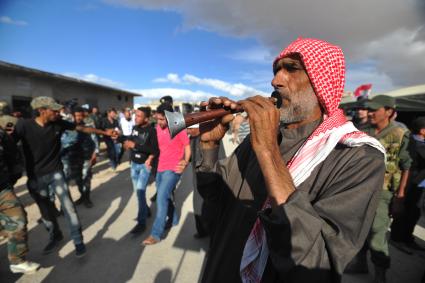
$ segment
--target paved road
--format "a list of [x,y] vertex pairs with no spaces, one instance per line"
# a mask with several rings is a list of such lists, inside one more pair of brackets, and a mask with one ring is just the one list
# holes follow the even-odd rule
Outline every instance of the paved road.
[[[138,282],[145,283],[198,282],[202,269],[208,244],[208,239],[197,240],[192,237],[195,232],[194,225],[192,197],[192,187],[189,182],[190,172],[186,172],[176,194],[177,203],[180,208],[180,224],[171,229],[166,239],[154,246],[144,247],[139,244],[148,235],[149,231],[138,237],[133,237],[127,234],[135,223],[136,209],[136,199],[132,191],[129,174],[128,162],[121,164],[116,172],[109,169],[106,161],[101,161],[95,168],[92,198],[95,204],[94,208],[77,207],[84,229],[84,235],[88,250],[87,256],[79,259],[75,257],[72,243],[69,238],[68,230],[64,219],[60,216],[60,225],[66,237],[57,252],[43,257],[42,250],[47,241],[47,234],[43,227],[36,222],[40,215],[24,187],[25,178],[21,179],[15,189],[25,205],[29,220],[29,259],[41,263],[42,267],[35,275],[13,275],[8,269],[5,241],[0,242],[0,283],[15,282]],[[392,248],[393,266],[389,273],[389,283],[412,283],[418,282],[425,265],[425,254],[407,255]],[[343,279],[343,283],[372,282],[372,275],[346,275]],[[418,226],[415,232],[421,239],[425,240],[425,221],[422,219],[422,227]],[[224,147],[227,154],[233,147],[227,140]],[[76,187],[71,186],[73,198],[79,197]],[[155,190],[153,183],[148,188],[148,198]],[[148,228],[152,223],[152,217],[148,222]]]

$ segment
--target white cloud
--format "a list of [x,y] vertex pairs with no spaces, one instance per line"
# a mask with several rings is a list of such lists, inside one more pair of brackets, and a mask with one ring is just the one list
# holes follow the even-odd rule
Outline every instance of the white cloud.
[[130,89],[129,91],[137,93],[143,95],[143,99],[149,98],[152,99],[159,99],[164,96],[168,95],[172,96],[174,100],[178,101],[193,102],[198,102],[203,100],[207,100],[211,97],[217,96],[214,94],[202,91],[195,91],[186,89],[166,88],[154,88],[152,89]]
[[206,78],[200,78],[190,74],[186,74],[181,78],[176,74],[168,74],[166,78],[159,78],[154,80],[154,82],[182,84],[191,85],[196,85],[210,87],[217,90],[221,91],[231,96],[238,97],[246,97],[256,95],[268,95],[264,92],[256,89],[245,85],[241,83],[234,83],[234,84],[220,80],[216,79]]
[[158,78],[153,80],[154,82],[159,83],[169,82],[174,83],[179,83],[181,82],[179,77],[178,74],[173,73],[169,73],[165,78]]
[[94,74],[87,74],[83,75],[75,73],[64,73],[63,75],[70,77],[71,77],[89,82],[112,87],[119,88],[123,88],[124,84],[106,78],[100,77]]
[[363,84],[370,83],[372,84],[372,88],[371,93],[374,94],[379,93],[383,93],[387,91],[393,90],[395,87],[391,79],[386,73],[380,72],[373,66],[367,65],[358,66],[348,69],[346,74],[347,82],[345,89],[349,91],[353,91],[359,86]]
[[424,82],[425,67],[425,40],[418,40],[421,36],[421,32],[425,34],[425,30],[423,28],[414,30],[399,29],[378,40],[372,41],[366,45],[365,53],[377,60],[377,66],[379,70],[383,70],[392,80],[397,85],[409,85],[416,84],[419,82]]
[[249,81],[251,86],[255,88],[265,90],[272,91],[271,81],[273,78],[273,74],[271,66],[270,66],[267,71],[266,69],[262,70],[255,69],[249,72],[244,72],[240,73],[240,78],[245,81]]
[[263,47],[252,47],[252,48],[240,50],[234,53],[227,55],[227,57],[234,60],[245,61],[245,62],[263,64],[270,65],[274,58],[270,52],[270,49]]
[[28,23],[24,21],[20,20],[14,20],[11,18],[7,16],[1,16],[0,19],[0,23],[8,24],[13,25],[22,26],[26,26]]
[[[181,14],[183,19],[183,29],[202,29],[230,36],[254,38],[272,54],[276,54],[291,41],[299,36],[321,38],[341,46],[350,62],[358,63],[368,60],[375,60],[378,72],[387,75],[396,86],[402,86],[423,83],[423,76],[419,75],[425,73],[425,51],[423,47],[425,43],[425,30],[424,26],[425,4],[424,0],[359,0],[355,1],[327,0],[316,1],[306,0],[262,0],[205,0],[201,1],[193,0],[103,0],[110,3],[123,5],[131,7],[155,10],[168,10],[175,11]],[[250,58],[261,58],[261,52]],[[402,66],[397,63],[402,61]]]

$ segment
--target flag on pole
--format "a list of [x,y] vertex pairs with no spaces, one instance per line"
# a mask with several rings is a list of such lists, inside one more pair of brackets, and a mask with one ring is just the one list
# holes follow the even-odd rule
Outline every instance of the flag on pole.
[[360,98],[360,97],[365,98],[367,98],[371,92],[372,84],[363,84],[356,88],[356,90],[354,92],[355,97]]

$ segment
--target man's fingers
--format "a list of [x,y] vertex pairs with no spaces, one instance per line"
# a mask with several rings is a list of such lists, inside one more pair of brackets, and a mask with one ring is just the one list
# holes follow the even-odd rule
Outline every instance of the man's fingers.
[[208,102],[208,109],[212,109],[221,108],[222,106],[222,102],[220,98],[215,97],[211,97]]
[[260,106],[266,109],[275,107],[272,101],[269,99],[265,97],[257,95],[257,96],[247,98],[247,100],[251,101]]
[[262,117],[261,120],[273,118],[271,120],[278,119],[279,113],[273,102],[266,98],[261,96],[255,96],[253,97],[247,98],[242,104],[244,108],[247,107],[251,109],[247,111],[249,116],[250,114],[252,119],[253,117],[252,115],[256,115],[255,117]]
[[221,122],[221,124],[226,125],[228,125],[234,118],[233,114],[230,114],[223,116]]
[[243,108],[248,115],[248,116],[250,119],[254,119],[257,117],[258,113],[261,109],[259,109],[259,106],[254,103],[254,102],[247,99],[248,100],[245,100],[239,101],[239,104],[241,104]]
[[232,109],[235,109],[237,106],[236,102],[227,98],[228,97],[212,97],[207,101],[209,102],[201,102],[201,104],[200,105],[202,110],[211,109],[215,109],[224,107],[228,107]]
[[236,108],[238,105],[235,101],[231,100],[226,97],[219,97],[219,98],[221,101],[223,105],[224,106],[232,109],[236,109]]

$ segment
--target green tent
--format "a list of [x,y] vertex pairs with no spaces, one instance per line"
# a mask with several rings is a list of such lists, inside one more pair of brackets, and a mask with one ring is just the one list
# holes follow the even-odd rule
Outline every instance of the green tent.
[[[424,85],[420,85],[399,89],[392,91],[384,93],[379,93],[394,97],[396,100],[396,104],[397,112],[425,112],[425,83]],[[350,109],[355,108],[357,104],[355,98],[350,96],[344,96],[341,101],[340,107],[347,110]],[[372,98],[378,94],[374,94],[369,98]]]
[[396,100],[396,108],[398,112],[425,112],[425,84],[423,85],[414,86],[391,91],[384,94],[394,97]]

